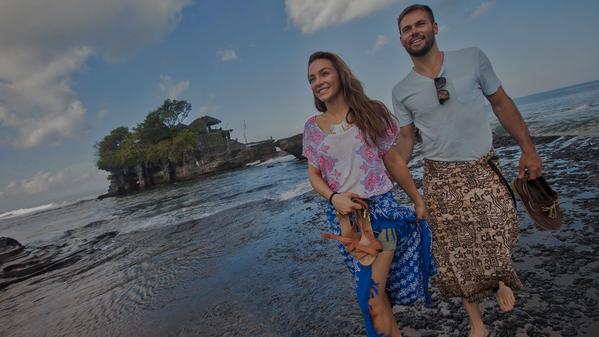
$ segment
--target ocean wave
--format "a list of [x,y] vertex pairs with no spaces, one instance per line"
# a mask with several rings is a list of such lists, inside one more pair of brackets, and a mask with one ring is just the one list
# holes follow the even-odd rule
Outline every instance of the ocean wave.
[[45,210],[52,209],[65,206],[68,203],[64,202],[62,203],[51,203],[43,205],[33,207],[29,208],[25,208],[13,210],[0,214],[0,219],[4,219],[30,214]]
[[282,157],[273,158],[262,162],[260,160],[245,164],[246,167],[253,167],[266,166],[274,164],[292,161],[297,159],[292,155],[286,155]]
[[304,194],[312,190],[312,186],[310,184],[307,180],[297,184],[292,188],[286,191],[279,193],[275,193],[271,196],[267,196],[267,199],[277,201],[285,201]]
[[567,107],[560,109],[560,112],[570,112],[581,111],[585,110],[592,109],[599,106],[599,103],[586,103],[571,107]]
[[24,208],[13,210],[8,211],[0,214],[0,219],[4,219],[33,214],[44,211],[61,208],[67,206],[73,205],[96,199],[96,196],[92,195],[91,196],[87,196],[73,200],[59,202],[55,202],[37,206],[29,208]]
[[260,160],[256,160],[258,161],[251,162],[246,164],[245,166],[248,167],[255,166],[259,164],[260,162]]
[[291,155],[286,155],[286,156],[274,158],[268,160],[258,164],[258,165],[255,166],[261,166],[273,164],[278,163],[287,162],[297,160],[297,159],[295,156]]

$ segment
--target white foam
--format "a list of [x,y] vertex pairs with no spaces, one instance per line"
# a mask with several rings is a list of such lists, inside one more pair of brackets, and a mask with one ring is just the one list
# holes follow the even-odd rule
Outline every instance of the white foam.
[[[569,139],[564,141],[563,142],[559,148],[555,149],[553,149],[553,151],[557,151],[562,150],[566,148],[579,141],[578,137],[573,137]],[[557,140],[563,140],[561,137]]]
[[50,203],[45,205],[38,206],[30,208],[25,208],[21,209],[13,210],[0,214],[0,219],[20,216],[37,212],[63,206],[67,203],[64,202],[59,204],[54,203]]
[[47,204],[42,205],[29,208],[25,208],[13,210],[0,214],[0,219],[4,219],[26,215],[38,212],[62,207],[78,203],[84,201],[93,200],[97,199],[95,195],[86,195],[86,196],[78,198],[74,200],[65,201],[59,202],[54,202]]
[[258,161],[251,162],[246,164],[246,167],[249,167],[258,165],[260,162],[260,160],[256,160]]
[[273,197],[268,197],[266,198],[270,200],[283,201],[288,200],[295,197],[302,195],[312,190],[312,186],[310,185],[309,181],[306,180],[296,185],[291,189],[287,191],[280,193],[277,194]]
[[590,103],[585,103],[570,109],[570,111],[577,111],[589,109],[593,107],[594,106]]
[[292,161],[296,160],[296,157],[292,155],[286,155],[286,156],[274,158],[268,160],[264,162],[257,165],[258,166],[262,166],[277,163]]

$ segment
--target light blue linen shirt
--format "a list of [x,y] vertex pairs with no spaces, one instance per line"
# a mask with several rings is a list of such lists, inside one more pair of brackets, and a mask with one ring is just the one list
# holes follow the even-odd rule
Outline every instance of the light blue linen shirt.
[[444,89],[449,90],[450,98],[441,105],[438,100],[434,80],[419,74],[413,70],[393,88],[392,97],[394,111],[399,120],[400,127],[413,123],[422,137],[422,153],[425,159],[440,161],[460,161],[477,160],[489,152],[492,146],[492,136],[488,117],[484,109],[485,99],[483,95],[490,95],[496,92],[501,85],[486,55],[478,48],[471,48],[444,52],[443,64],[438,77],[445,76],[447,83]]

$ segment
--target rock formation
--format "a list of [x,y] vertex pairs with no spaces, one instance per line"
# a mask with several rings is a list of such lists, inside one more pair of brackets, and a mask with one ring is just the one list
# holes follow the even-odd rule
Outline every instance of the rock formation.
[[101,195],[99,199],[112,196],[123,195],[157,186],[175,182],[195,179],[203,175],[220,171],[244,167],[248,163],[267,160],[277,156],[277,152],[273,140],[269,140],[250,144],[243,144],[229,137],[231,131],[213,127],[221,122],[217,119],[209,116],[205,116],[195,120],[188,125],[180,124],[176,128],[194,129],[198,134],[198,142],[191,160],[180,163],[175,163],[168,160],[159,164],[149,165],[145,163],[139,163],[134,166],[121,167],[109,170],[110,174],[108,178],[110,182],[108,193]]
[[303,134],[298,134],[291,137],[286,138],[275,141],[275,146],[279,147],[282,150],[294,156],[299,159],[305,159],[302,154]]

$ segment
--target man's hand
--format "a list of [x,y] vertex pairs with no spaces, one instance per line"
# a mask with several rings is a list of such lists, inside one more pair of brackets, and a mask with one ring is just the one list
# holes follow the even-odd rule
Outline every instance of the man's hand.
[[541,160],[535,149],[528,129],[519,111],[511,98],[505,92],[501,86],[497,90],[494,94],[486,96],[494,112],[501,124],[505,129],[516,141],[522,150],[522,154],[520,160],[518,178],[523,179],[528,172],[528,180],[532,180],[540,177],[542,173],[541,166]]
[[540,156],[535,151],[530,152],[523,152],[520,158],[519,165],[519,171],[518,178],[521,179],[527,175],[528,180],[534,180],[542,175],[542,164]]
[[423,202],[421,198],[415,205],[416,222],[417,221],[418,222],[421,220],[428,220],[428,211],[425,205],[424,200]]

